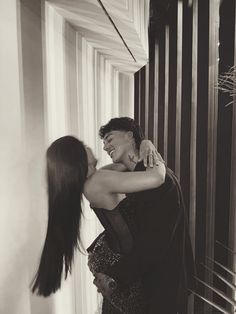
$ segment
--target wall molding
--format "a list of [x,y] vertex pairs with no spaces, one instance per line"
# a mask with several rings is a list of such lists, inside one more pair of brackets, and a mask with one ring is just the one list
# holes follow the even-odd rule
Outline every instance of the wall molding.
[[65,19],[69,23],[101,54],[104,55],[115,68],[122,72],[129,73],[134,73],[147,63],[148,59],[148,35],[149,5],[149,0],[144,0],[140,1],[134,0],[121,1],[117,6],[117,1],[105,0],[85,0],[81,1],[63,0],[50,0],[49,2]]

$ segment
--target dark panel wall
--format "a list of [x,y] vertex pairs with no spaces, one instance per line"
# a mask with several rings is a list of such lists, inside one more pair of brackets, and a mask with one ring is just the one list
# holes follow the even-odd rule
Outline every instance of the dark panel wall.
[[[235,193],[235,146],[236,134],[232,131],[235,127],[235,111],[233,106],[225,106],[231,99],[216,88],[218,76],[228,70],[235,62],[235,0],[182,0],[163,1],[151,0],[151,12],[149,38],[150,51],[149,64],[135,75],[135,118],[146,132],[146,136],[155,143],[168,164],[179,176],[188,210],[190,230],[197,266],[199,277],[211,280],[201,264],[209,264],[208,257],[213,258],[226,265],[235,267],[235,261],[229,258],[229,254],[218,242],[231,247],[235,246],[234,234],[235,226]],[[189,313],[202,313],[211,311],[203,302],[195,299],[195,310],[191,309]],[[214,284],[224,289],[222,285],[214,279]],[[224,305],[221,300],[216,299],[220,304]],[[200,287],[200,291],[204,294],[204,289]]]

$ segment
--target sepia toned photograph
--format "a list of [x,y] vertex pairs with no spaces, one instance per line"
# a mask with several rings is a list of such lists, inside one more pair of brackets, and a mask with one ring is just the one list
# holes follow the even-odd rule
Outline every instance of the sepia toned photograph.
[[236,0],[0,0],[0,252],[0,314],[234,314],[236,310]]

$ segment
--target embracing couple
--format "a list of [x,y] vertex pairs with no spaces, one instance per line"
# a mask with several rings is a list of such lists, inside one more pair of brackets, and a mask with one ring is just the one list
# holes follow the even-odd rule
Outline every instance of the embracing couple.
[[[58,139],[47,149],[47,170],[49,215],[47,233],[38,271],[35,278],[32,290],[45,297],[60,288],[62,272],[64,268],[66,276],[71,269],[74,252],[80,239],[81,195],[84,194],[104,228],[104,232],[98,236],[88,249],[88,265],[94,276],[94,283],[104,296],[102,310],[102,314],[117,314],[121,313],[132,314],[186,314],[188,291],[193,286],[194,265],[183,199],[180,186],[176,177],[172,171],[166,167],[161,157],[150,142],[145,140],[140,126],[131,118],[124,117],[111,119],[106,125],[100,128],[99,135],[103,139],[104,149],[112,157],[113,164],[106,166],[96,171],[97,161],[90,148],[77,139],[71,136],[66,136]],[[140,155],[145,157],[140,162]]]

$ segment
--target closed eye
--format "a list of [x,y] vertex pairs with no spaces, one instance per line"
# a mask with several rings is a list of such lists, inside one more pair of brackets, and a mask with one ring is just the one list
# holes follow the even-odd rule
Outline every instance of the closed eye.
[[108,144],[109,143],[112,141],[113,137],[111,136],[109,136],[107,140]]
[[105,146],[108,142],[109,144],[112,140],[112,137],[110,136],[106,138],[103,143]]

